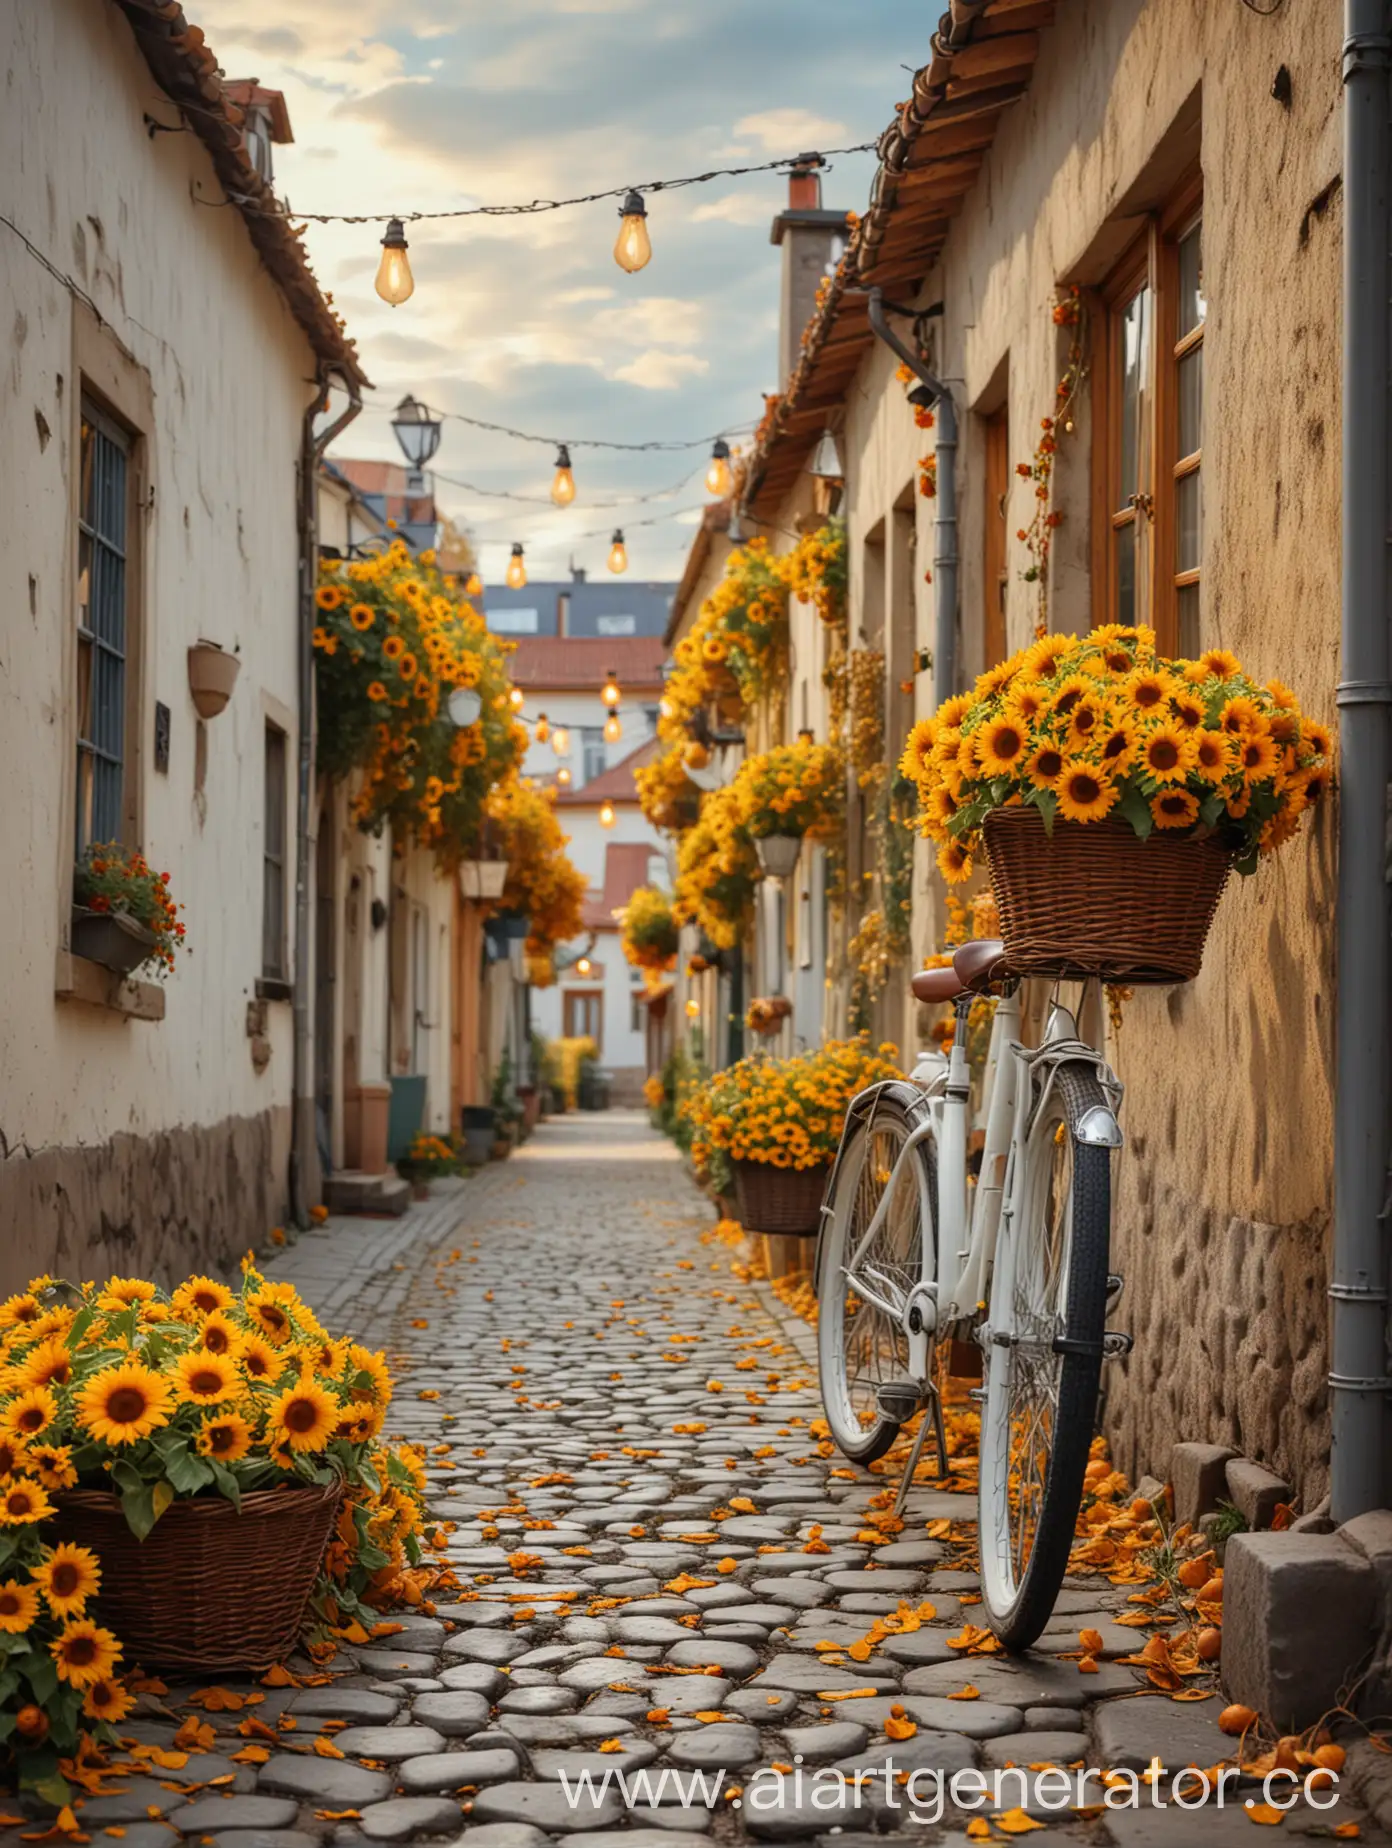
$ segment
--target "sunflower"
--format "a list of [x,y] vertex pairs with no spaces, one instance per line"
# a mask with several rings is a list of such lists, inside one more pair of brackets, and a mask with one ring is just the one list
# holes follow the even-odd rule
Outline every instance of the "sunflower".
[[1163,669],[1138,669],[1125,681],[1125,691],[1133,706],[1144,715],[1158,715],[1164,711],[1173,695],[1179,690],[1173,676]]
[[1175,725],[1166,723],[1157,727],[1142,739],[1139,755],[1140,766],[1151,778],[1162,783],[1182,782],[1193,762],[1194,746],[1191,736]]
[[943,729],[958,729],[972,704],[971,697],[964,694],[952,695],[942,702],[935,716],[937,724]]
[[153,1300],[157,1293],[155,1284],[144,1279],[136,1278],[125,1279],[113,1277],[108,1281],[97,1298],[97,1306],[108,1311],[119,1312],[134,1304],[145,1303]]
[[1304,719],[1300,727],[1300,745],[1304,752],[1327,758],[1332,755],[1332,738],[1328,727],[1316,720]]
[[367,691],[368,697],[375,702],[381,703],[389,698],[385,685],[379,680],[370,681]]
[[723,639],[714,634],[705,638],[701,645],[702,658],[707,662],[713,664],[721,664],[726,660],[728,652],[726,645]]
[[1299,771],[1292,777],[1289,787],[1301,800],[1301,807],[1313,806],[1327,793],[1330,781],[1330,773],[1322,767],[1312,767]]
[[92,1683],[85,1691],[83,1713],[87,1718],[115,1723],[124,1718],[136,1704],[136,1696],[128,1692],[119,1682],[104,1676]]
[[1076,636],[1067,636],[1056,634],[1039,639],[1026,651],[1022,663],[1022,672],[1039,679],[1051,678],[1077,642]]
[[346,1414],[340,1418],[334,1433],[335,1437],[354,1443],[369,1442],[380,1430],[384,1413],[374,1411],[361,1411],[351,1415]]
[[1053,745],[1043,745],[1036,751],[1025,766],[1027,776],[1034,787],[1041,789],[1052,789],[1064,766],[1063,752]]
[[38,1386],[30,1389],[11,1401],[4,1412],[0,1422],[6,1430],[26,1440],[31,1440],[41,1435],[59,1416],[59,1406],[54,1393],[46,1386]]
[[0,1479],[23,1473],[28,1473],[32,1467],[33,1460],[27,1446],[22,1439],[9,1432],[0,1432]]
[[401,656],[397,664],[397,671],[404,680],[412,680],[416,675],[418,665],[415,656],[408,651]]
[[101,1370],[86,1385],[77,1397],[78,1422],[98,1440],[110,1444],[127,1444],[146,1436],[169,1421],[173,1402],[170,1386],[160,1375],[133,1358]]
[[1024,658],[1021,652],[996,665],[980,675],[975,683],[975,695],[979,698],[988,698],[1009,684],[1022,667]]
[[955,728],[942,728],[938,733],[931,750],[931,761],[934,767],[942,773],[950,767],[956,767],[961,743],[961,732]]
[[59,1678],[73,1687],[85,1689],[109,1677],[120,1655],[120,1641],[111,1631],[85,1620],[79,1620],[69,1624],[50,1646]]
[[1279,750],[1277,743],[1268,732],[1256,732],[1238,739],[1237,747],[1237,759],[1245,781],[1249,783],[1262,781],[1274,772],[1278,764]]
[[1194,751],[1193,769],[1206,781],[1213,784],[1221,783],[1231,773],[1233,766],[1233,747],[1228,737],[1219,730],[1202,729],[1193,735]]
[[957,801],[945,785],[940,784],[928,792],[924,800],[924,820],[931,829],[944,829],[959,807]]
[[230,1309],[234,1300],[232,1291],[219,1281],[203,1276],[197,1276],[188,1279],[174,1291],[171,1299],[173,1308],[182,1319],[201,1319],[217,1311]]
[[1129,767],[1135,751],[1136,737],[1134,731],[1123,717],[1106,725],[1098,732],[1097,737],[1101,763],[1112,776],[1119,776]]
[[982,772],[991,777],[1011,774],[1027,748],[1027,734],[1023,725],[1010,717],[990,721],[974,734]]
[[39,1614],[39,1596],[36,1587],[14,1580],[0,1581],[0,1634],[20,1634],[30,1629]]
[[240,1331],[225,1312],[215,1310],[206,1318],[199,1332],[200,1346],[211,1353],[237,1355],[243,1338]]
[[1088,694],[1078,700],[1071,710],[1067,746],[1070,751],[1078,751],[1086,748],[1105,721],[1106,711],[1101,701],[1095,694]]
[[178,1397],[182,1402],[208,1406],[222,1403],[236,1396],[241,1384],[236,1367],[230,1357],[217,1355],[201,1348],[181,1355],[175,1365]]
[[1050,700],[1050,713],[1056,717],[1068,718],[1079,701],[1094,691],[1092,683],[1081,675],[1073,674],[1061,682]]
[[1269,693],[1276,707],[1285,710],[1298,710],[1298,701],[1293,691],[1277,678],[1271,678],[1265,684],[1265,691]]
[[384,1408],[391,1402],[393,1388],[392,1378],[384,1355],[354,1343],[350,1348],[349,1357],[358,1374],[351,1384],[352,1397],[357,1401],[365,1400]]
[[1017,677],[1005,702],[1005,715],[1016,722],[1029,727],[1046,708],[1046,698],[1043,690],[1036,681]]
[[71,1447],[64,1445],[41,1445],[33,1447],[30,1457],[39,1481],[47,1490],[54,1491],[75,1486],[78,1480],[78,1473],[71,1461]]
[[374,612],[371,606],[360,602],[352,606],[349,612],[349,618],[354,628],[363,633],[374,625]]
[[1058,798],[1058,811],[1065,819],[1085,823],[1104,819],[1119,798],[1119,788],[1099,769],[1078,759],[1068,760],[1053,785]]
[[32,1292],[24,1292],[10,1297],[0,1304],[0,1330],[36,1322],[43,1312],[37,1298]]
[[965,778],[974,778],[980,773],[977,754],[979,733],[962,736],[957,750],[956,765]]
[[237,1358],[244,1373],[250,1379],[272,1382],[278,1378],[286,1363],[262,1336],[252,1334],[241,1336]]
[[399,635],[391,634],[385,640],[382,645],[383,654],[389,660],[396,661],[405,651],[405,644]]
[[949,884],[963,883],[969,878],[972,870],[972,855],[960,841],[950,841],[940,847],[937,858],[938,869]]
[[246,1298],[244,1307],[249,1321],[276,1345],[285,1345],[294,1335],[294,1326],[290,1313],[290,1306],[299,1307],[299,1299],[291,1286],[280,1284],[264,1284]]
[[935,719],[929,718],[916,722],[909,732],[899,763],[900,774],[914,781],[922,781],[928,773],[929,754],[937,734],[938,724]]
[[294,1451],[321,1450],[332,1435],[340,1413],[339,1403],[329,1392],[310,1379],[305,1378],[282,1392],[268,1409],[268,1431]]
[[1202,728],[1205,722],[1204,702],[1191,692],[1181,689],[1171,699],[1171,714],[1173,722],[1186,731],[1195,731]]
[[86,1547],[64,1543],[54,1548],[42,1564],[31,1569],[31,1577],[42,1590],[55,1617],[80,1615],[88,1599],[98,1591],[101,1579],[100,1565],[96,1554]]
[[36,1483],[22,1479],[10,1478],[0,1483],[0,1526],[29,1525],[53,1515],[53,1507],[44,1489]]
[[1186,790],[1172,788],[1164,790],[1150,799],[1150,811],[1156,827],[1164,829],[1186,827],[1197,819],[1199,806],[1198,799]]
[[246,1420],[236,1412],[226,1412],[205,1420],[197,1437],[197,1449],[201,1455],[224,1464],[237,1461],[246,1456],[252,1445],[252,1431]]
[[1229,652],[1219,649],[1210,649],[1201,654],[1196,664],[1204,668],[1206,675],[1222,680],[1226,680],[1241,672],[1240,664],[1236,657]]
[[20,1365],[18,1374],[25,1384],[38,1387],[63,1386],[72,1382],[72,1355],[63,1339],[55,1337],[42,1342],[32,1350]]
[[1240,820],[1245,818],[1250,807],[1252,795],[1252,786],[1246,785],[1237,794],[1227,796],[1225,804],[1226,812],[1232,819]]

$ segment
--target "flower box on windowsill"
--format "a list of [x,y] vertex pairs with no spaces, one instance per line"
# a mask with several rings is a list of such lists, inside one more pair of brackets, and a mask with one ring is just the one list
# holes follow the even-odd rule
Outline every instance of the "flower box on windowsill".
[[147,927],[125,913],[117,911],[100,912],[75,905],[72,916],[71,945],[73,954],[100,965],[123,977],[128,976],[150,959],[156,947],[156,936]]

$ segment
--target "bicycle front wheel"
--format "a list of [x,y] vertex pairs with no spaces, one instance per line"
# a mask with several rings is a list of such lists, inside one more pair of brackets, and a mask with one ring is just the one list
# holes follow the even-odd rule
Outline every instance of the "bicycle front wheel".
[[[936,1205],[936,1166],[930,1137],[905,1154],[906,1144],[928,1108],[920,1092],[905,1083],[890,1083],[881,1088],[847,1133],[826,1204],[817,1280],[819,1368],[824,1411],[834,1442],[851,1461],[866,1466],[890,1450],[902,1421],[884,1411],[877,1393],[882,1384],[908,1381],[908,1342],[900,1320],[881,1305],[902,1305],[922,1277],[925,1240],[931,1253]],[[868,1245],[865,1239],[900,1158],[910,1165],[896,1182],[888,1210]]]
[[979,1521],[983,1604],[991,1627],[1008,1647],[1019,1651],[1034,1642],[1049,1621],[1068,1564],[1096,1417],[1105,1316],[1110,1217],[1110,1170],[1108,1149],[1077,1141],[1076,1130],[1085,1111],[1106,1101],[1094,1069],[1081,1063],[1062,1065],[1022,1153],[1026,1165],[1019,1216],[1012,1225],[1002,1221],[990,1291],[980,1452]]

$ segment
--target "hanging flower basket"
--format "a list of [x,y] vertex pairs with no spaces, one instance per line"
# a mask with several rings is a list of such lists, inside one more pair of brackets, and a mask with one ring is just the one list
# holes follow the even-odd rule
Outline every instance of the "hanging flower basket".
[[794,871],[802,850],[803,838],[801,834],[789,833],[771,833],[755,837],[755,848],[761,868],[765,875],[774,878],[786,878]]
[[1235,856],[1214,837],[1155,834],[1143,841],[1126,822],[1112,819],[1088,825],[1057,821],[1050,836],[1037,809],[1021,806],[992,811],[984,819],[984,839],[1009,966],[1015,973],[1070,977],[1097,976],[1109,982],[1140,986],[1186,982],[1198,974],[1208,931]]
[[731,1165],[734,1172],[738,1218],[747,1231],[812,1236],[819,1230],[820,1213],[830,1162],[804,1169],[778,1168],[767,1162],[736,1160]]
[[783,995],[753,999],[745,1017],[746,1025],[753,1031],[766,1035],[773,1035],[785,1019],[791,1016],[792,1006],[791,999]]
[[495,900],[501,898],[506,882],[510,864],[506,859],[489,860],[469,860],[461,862],[458,868],[459,885],[462,898],[478,901]]
[[298,1640],[319,1565],[329,1541],[342,1492],[338,1483],[244,1493],[239,1511],[219,1493],[174,1500],[143,1542],[130,1530],[119,1496],[104,1491],[71,1490],[56,1497],[55,1538],[92,1548],[101,1563],[102,1587],[96,1602],[97,1617],[120,1637],[128,1657],[146,1667],[210,1673],[262,1671],[283,1660]]

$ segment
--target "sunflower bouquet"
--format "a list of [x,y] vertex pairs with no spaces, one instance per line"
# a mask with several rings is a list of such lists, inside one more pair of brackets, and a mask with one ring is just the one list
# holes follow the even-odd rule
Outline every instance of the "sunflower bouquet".
[[85,1732],[100,1736],[134,1704],[118,1679],[122,1640],[90,1614],[101,1584],[101,1562],[92,1548],[52,1537],[63,1491],[81,1487],[118,1495],[128,1526],[142,1540],[179,1497],[223,1496],[236,1507],[249,1491],[340,1482],[345,1501],[313,1598],[321,1648],[329,1650],[369,1609],[393,1600],[419,1601],[424,1482],[416,1456],[381,1441],[393,1384],[384,1355],[328,1333],[289,1284],[269,1282],[248,1264],[238,1291],[208,1277],[191,1277],[170,1294],[137,1277],[76,1286],[42,1276],[0,1305],[0,1737],[16,1752],[22,1782],[66,1801],[58,1761],[75,1753]]
[[1048,635],[980,677],[972,693],[951,697],[911,732],[899,767],[919,790],[921,831],[939,844],[938,865],[952,884],[969,877],[987,814],[998,808],[1024,803],[1038,809],[1047,832],[1059,821],[1084,826],[1115,817],[1144,839],[1156,831],[1217,838],[1242,873],[1292,837],[1328,785],[1333,748],[1326,726],[1302,716],[1294,694],[1277,679],[1258,684],[1228,651],[1212,648],[1193,660],[1160,658],[1149,628],[1106,624],[1085,637]]
[[900,1075],[895,1045],[873,1046],[866,1034],[779,1060],[756,1053],[713,1075],[687,1095],[680,1112],[691,1133],[691,1150],[698,1173],[705,1173],[715,1160],[762,1162],[776,1168],[802,1170],[825,1166],[835,1155],[849,1101],[868,1085]]
[[842,753],[834,747],[803,740],[745,758],[732,785],[746,829],[755,840],[773,835],[797,835],[819,840],[838,832],[844,815],[845,769]]

